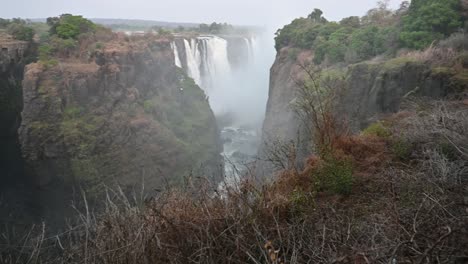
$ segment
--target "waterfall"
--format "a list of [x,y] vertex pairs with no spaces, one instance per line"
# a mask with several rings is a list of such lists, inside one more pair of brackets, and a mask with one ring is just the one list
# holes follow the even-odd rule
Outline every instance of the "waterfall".
[[229,76],[231,72],[231,68],[229,63],[228,56],[227,46],[228,44],[226,40],[222,38],[214,36],[210,36],[208,37],[199,37],[198,41],[201,45],[201,49],[203,53],[201,64],[203,68],[203,77],[202,86],[207,92],[215,90],[223,89],[224,84],[223,83]]
[[248,56],[248,61],[251,62],[253,58],[253,51],[251,42],[248,38],[244,38],[244,40],[246,44]]
[[[258,137],[257,129],[260,129],[268,94],[269,69],[276,53],[271,42],[262,43],[268,39],[245,36],[228,36],[224,38],[211,35],[204,35],[195,37],[187,37],[177,36],[178,40],[173,42],[174,56],[179,58],[182,67],[186,72],[205,92],[209,99],[210,105],[217,117],[224,122],[221,132],[222,136],[226,141],[223,154],[226,158],[226,182],[236,182],[238,170],[248,161],[252,161],[257,149]],[[236,169],[230,165],[232,161]],[[177,49],[180,56],[176,56]]]
[[[209,95],[215,90],[222,90],[231,73],[231,68],[228,57],[228,45],[227,40],[216,36],[200,36],[200,37],[189,39],[183,39],[184,47],[186,58],[185,64],[188,75],[193,78],[196,83]],[[172,42],[171,46],[173,50],[177,66],[182,67],[183,64],[179,56],[176,42]]]
[[[200,62],[198,48],[195,41],[194,42],[192,38],[192,47],[188,40],[184,38],[184,45],[186,54],[187,72],[189,76],[193,78],[195,82],[199,85],[201,85],[201,78],[200,71],[199,66],[200,68]],[[198,57],[197,59],[197,55],[198,53]]]
[[175,65],[180,68],[182,68],[182,64],[180,59],[177,47],[174,41],[173,43],[172,41],[171,46],[172,48],[174,53],[175,61]]

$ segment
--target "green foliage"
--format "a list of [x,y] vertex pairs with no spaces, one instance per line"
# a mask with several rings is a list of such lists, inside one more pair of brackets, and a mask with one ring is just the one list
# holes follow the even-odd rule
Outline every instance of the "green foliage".
[[81,114],[83,110],[82,109],[81,107],[71,106],[69,106],[64,109],[64,117],[70,119],[74,118],[78,118]]
[[352,189],[353,179],[354,166],[351,160],[344,158],[329,157],[325,161],[325,163],[318,173],[318,182],[317,184],[319,188],[326,191],[330,191],[337,194],[346,195],[350,194]]
[[80,34],[88,33],[96,31],[96,25],[92,22],[90,20],[86,19],[81,16],[76,16],[68,14],[64,14],[59,17],[50,17],[47,19],[47,23],[50,27],[50,35],[56,35],[60,38],[65,39],[77,39]]
[[308,210],[313,209],[315,204],[315,199],[314,201],[315,194],[313,193],[306,192],[302,190],[298,189],[294,189],[289,199],[291,203],[291,209],[293,214],[297,216],[308,212]]
[[391,133],[387,127],[386,128],[382,122],[377,122],[372,124],[364,130],[362,132],[363,135],[370,135],[379,137],[384,138],[389,138],[391,135]]
[[[359,17],[349,17],[344,19],[339,23],[322,20],[319,23],[312,15],[307,18],[300,18],[293,21],[292,23],[277,31],[275,40],[276,42],[275,48],[279,50],[284,47],[289,46],[304,49],[310,49],[314,51],[314,63],[319,64],[325,62],[332,63],[345,62],[352,63],[368,59],[385,52],[388,50],[392,51],[396,49],[399,39],[398,30],[394,24],[383,26],[377,26],[372,24],[366,25],[362,24]],[[378,8],[384,13],[394,14],[386,9],[385,12]]]
[[9,34],[10,34],[16,39],[24,41],[29,41],[30,43],[33,39],[35,33],[33,28],[30,27],[23,24],[14,24],[14,23],[9,26],[7,30]]
[[313,12],[312,13],[308,15],[308,19],[312,20],[315,23],[325,23],[328,21],[321,15],[323,15],[323,11],[319,9],[315,8]]
[[462,26],[462,18],[460,12],[460,1],[456,0],[412,0],[408,13],[403,18],[403,30],[400,37],[404,46],[409,48],[422,49],[428,46],[432,43],[450,35]]
[[75,158],[77,159],[72,159],[70,162],[72,172],[75,178],[80,180],[80,182],[85,183],[92,183],[97,180],[98,176],[99,178],[99,173],[96,167],[98,167],[97,166],[92,159],[87,158],[81,159],[79,159]]
[[296,61],[297,58],[300,52],[300,49],[296,48],[290,48],[288,51],[288,56],[290,60],[295,61]]
[[201,33],[214,34],[218,34],[228,32],[230,32],[234,30],[234,28],[232,25],[225,23],[218,23],[214,22],[209,25],[207,24],[200,24],[198,29],[196,30],[199,31]]
[[354,28],[359,28],[361,24],[360,19],[358,16],[353,16],[345,18],[340,21],[340,25],[342,26]]
[[19,18],[15,18],[11,20],[7,19],[1,19],[0,17],[0,29],[4,29],[6,30],[8,34],[12,35],[15,39],[25,41],[29,41],[29,42],[33,41],[33,38],[35,34],[35,31],[33,27],[31,27],[31,23],[28,21]]
[[[350,17],[342,19],[339,23],[323,20],[321,10],[315,10],[306,18],[296,19],[290,24],[277,31],[275,39],[275,47],[277,51],[286,47],[314,50],[314,64],[347,62],[354,63],[370,59],[381,54],[388,55],[394,55],[401,46],[412,48],[423,48],[438,40],[448,36],[462,27],[462,18],[458,0],[417,0],[412,2],[410,6],[406,2],[396,11],[389,9],[385,1],[379,2],[377,7],[368,11],[364,17]],[[457,41],[459,42],[458,46],[464,46],[463,38],[459,37]]]
[[45,66],[47,68],[52,67],[58,64],[58,62],[57,60],[52,58],[53,52],[54,51],[53,47],[48,44],[44,44],[44,45],[39,46],[38,50],[39,58],[39,62]]
[[412,144],[409,142],[403,139],[399,138],[396,138],[392,144],[391,149],[396,158],[400,160],[405,161],[409,159],[411,155],[412,151]]
[[156,102],[153,100],[146,100],[145,102],[144,100],[143,107],[145,112],[149,114],[153,113],[156,107]]
[[95,48],[98,49],[102,49],[103,48],[103,44],[101,42],[97,42],[95,45]]

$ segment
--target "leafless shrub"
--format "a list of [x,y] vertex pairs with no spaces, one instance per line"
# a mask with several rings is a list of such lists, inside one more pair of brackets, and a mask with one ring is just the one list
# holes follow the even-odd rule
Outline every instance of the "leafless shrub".
[[343,121],[338,119],[335,115],[334,108],[338,98],[342,93],[344,85],[344,77],[340,76],[328,76],[324,75],[322,69],[313,67],[312,64],[299,64],[304,76],[301,78],[295,78],[296,85],[298,89],[297,99],[294,104],[293,108],[297,115],[303,122],[308,129],[309,133],[313,136],[313,143],[318,153],[327,149],[330,149],[335,139],[347,133],[346,127]]
[[446,39],[442,40],[438,45],[440,48],[445,49],[449,49],[459,51],[468,50],[468,36],[465,32],[461,32],[459,33],[455,33]]
[[464,178],[466,178],[468,174],[468,163],[464,160],[449,160],[449,158],[438,150],[434,149],[425,149],[423,153],[423,167],[428,173],[429,178],[440,182],[452,184],[462,184]]
[[455,61],[459,54],[454,48],[448,47],[442,46],[444,47],[436,46],[434,44],[422,51],[410,51],[402,55],[402,57],[410,58],[419,61],[424,62],[428,62],[434,65],[451,65]]
[[447,147],[446,144],[454,150],[454,154],[459,155],[466,159],[468,158],[468,108],[459,102],[446,102],[442,101],[434,102],[420,101],[413,102],[413,110],[422,112],[418,115],[412,115],[404,119],[400,130],[395,132],[400,134],[410,141],[422,145],[436,147]]

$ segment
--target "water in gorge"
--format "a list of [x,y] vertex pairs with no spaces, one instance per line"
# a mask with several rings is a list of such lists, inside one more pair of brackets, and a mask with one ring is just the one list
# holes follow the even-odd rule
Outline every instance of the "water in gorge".
[[260,140],[261,130],[268,94],[269,70],[274,58],[274,51],[271,39],[265,35],[259,34],[252,36],[225,36],[205,35],[189,38],[177,37],[172,44],[176,65],[185,70],[204,91],[207,95],[211,106],[217,118],[221,133],[224,148],[223,155],[225,162],[226,183],[234,183],[239,175],[245,171],[249,163],[254,162]]

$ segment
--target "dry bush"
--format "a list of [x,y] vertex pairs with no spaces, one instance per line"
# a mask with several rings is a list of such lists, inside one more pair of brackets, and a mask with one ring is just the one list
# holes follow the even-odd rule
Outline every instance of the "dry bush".
[[[300,169],[286,162],[284,170],[274,182],[259,185],[247,178],[238,186],[225,188],[222,194],[203,178],[189,179],[185,188],[165,190],[143,203],[141,196],[130,199],[120,190],[108,192],[104,211],[95,215],[85,206],[79,215],[79,222],[61,234],[48,236],[43,226],[39,227],[37,236],[33,232],[14,243],[6,236],[0,237],[0,263],[94,263],[98,264],[163,263],[267,263],[271,264],[328,263],[465,263],[468,259],[467,190],[468,108],[460,102],[412,103],[404,114],[398,114],[389,119],[391,135],[390,139],[362,135],[356,136],[329,131],[330,126],[323,123],[323,114],[316,119],[321,129],[327,133],[325,137],[319,137],[319,142],[325,142],[331,151],[309,158],[304,169]],[[349,193],[339,194],[321,181],[340,174],[349,175],[347,160],[354,164],[352,172],[354,178]],[[390,159],[393,136],[412,143],[410,158],[402,162]],[[283,149],[289,157],[294,156],[294,145]]]
[[466,33],[462,32],[460,33],[455,33],[450,36],[446,39],[442,40],[438,45],[440,48],[445,49],[450,49],[458,51],[461,51],[468,50],[468,36]]
[[[121,191],[108,198],[105,212],[95,215],[85,211],[80,216],[81,222],[65,233],[47,238],[43,234],[36,239],[29,239],[22,249],[25,256],[33,256],[31,263],[364,263],[460,263],[468,256],[464,210],[462,203],[463,186],[447,184],[443,181],[435,182],[425,174],[430,171],[439,177],[446,173],[431,169],[426,162],[415,160],[411,167],[393,164],[371,175],[371,180],[361,181],[348,197],[315,193],[310,169],[319,168],[322,162],[317,156],[308,160],[309,171],[305,170],[298,175],[285,173],[277,182],[258,187],[245,181],[240,188],[227,189],[223,197],[215,195],[206,184],[191,184],[184,190],[168,190],[149,200],[143,205],[129,201]],[[1,263],[16,263],[14,257],[18,252],[10,249],[10,261]],[[2,249],[0,255],[4,261],[6,253]],[[368,144],[357,149],[369,149]],[[24,257],[22,263],[28,263]]]
[[297,95],[295,103],[292,106],[296,114],[308,130],[308,133],[312,135],[312,142],[315,149],[314,151],[320,155],[324,155],[328,152],[332,152],[333,145],[335,140],[341,137],[349,134],[348,128],[345,121],[338,118],[335,113],[335,106],[343,92],[345,85],[344,76],[328,76],[324,75],[322,69],[316,67],[309,63],[302,63],[298,65],[303,74],[300,78],[293,78],[297,87]]
[[453,48],[444,46],[442,47],[432,45],[422,51],[410,51],[402,55],[402,57],[410,58],[417,61],[424,62],[428,62],[434,65],[452,65],[454,61],[456,61],[458,57],[459,53]]

